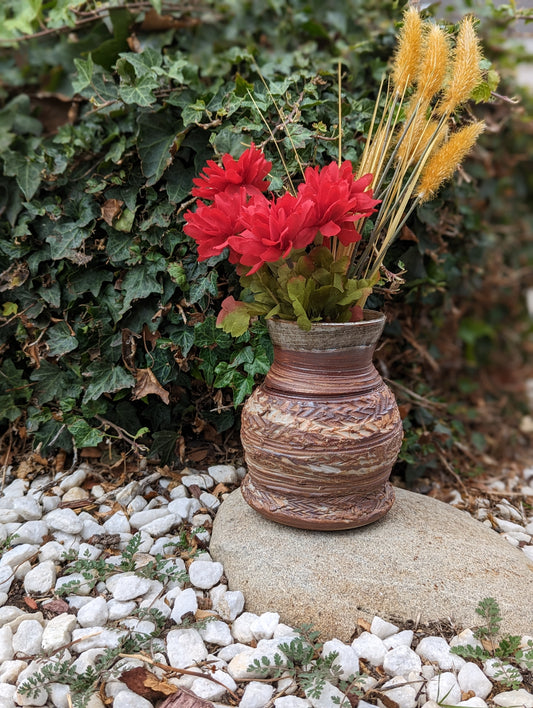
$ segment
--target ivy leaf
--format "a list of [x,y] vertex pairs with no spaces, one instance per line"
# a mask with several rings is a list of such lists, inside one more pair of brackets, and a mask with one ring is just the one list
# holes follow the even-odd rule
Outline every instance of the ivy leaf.
[[154,275],[160,270],[156,263],[147,263],[136,267],[128,271],[122,283],[122,290],[125,294],[120,313],[123,314],[129,309],[133,300],[145,298],[154,293],[162,294],[163,290],[162,286]]
[[157,100],[152,91],[158,88],[159,82],[151,76],[144,75],[137,79],[130,85],[120,85],[118,92],[119,97],[127,104],[134,104],[140,106],[147,107],[153,104]]
[[34,154],[26,155],[16,153],[9,150],[4,152],[3,156],[4,160],[4,171],[6,175],[15,176],[18,185],[27,200],[31,200],[39,187],[41,182],[41,175],[44,165],[43,159]]
[[113,393],[125,388],[132,388],[135,384],[135,378],[130,374],[121,366],[114,366],[105,362],[96,362],[89,367],[87,373],[91,376],[91,381],[87,388],[83,399],[83,403],[97,399],[102,395],[106,393]]
[[71,371],[62,370],[59,365],[43,360],[39,368],[33,371],[30,377],[32,381],[36,382],[35,390],[40,404],[53,400],[55,398],[76,398],[82,393],[82,381]]
[[66,322],[60,322],[48,329],[47,336],[47,340],[50,356],[61,356],[77,348],[79,343],[77,338],[72,333]]
[[104,440],[104,435],[98,430],[92,427],[82,418],[78,418],[73,423],[66,425],[73,438],[77,448],[95,447]]
[[85,88],[91,84],[94,71],[94,62],[91,54],[89,52],[87,60],[75,58],[74,63],[78,72],[76,77],[72,82],[73,89],[76,93],[80,93]]
[[143,174],[147,179],[147,186],[155,184],[172,162],[173,157],[184,139],[184,134],[179,132],[179,122],[168,112],[142,114],[138,121],[138,134],[137,149],[141,162]]

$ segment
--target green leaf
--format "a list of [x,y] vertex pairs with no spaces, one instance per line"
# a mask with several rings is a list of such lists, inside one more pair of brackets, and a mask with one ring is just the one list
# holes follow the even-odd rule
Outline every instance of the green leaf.
[[15,176],[17,183],[27,200],[31,200],[35,194],[40,185],[42,172],[45,165],[41,158],[34,154],[30,155],[17,154],[11,151],[7,151],[3,153],[4,161],[4,171],[6,175]]
[[47,340],[50,356],[61,356],[77,348],[79,343],[77,338],[72,333],[66,322],[60,322],[48,329],[47,336]]
[[135,384],[135,378],[130,374],[121,366],[114,366],[105,362],[96,362],[89,367],[87,372],[90,377],[90,382],[87,388],[83,399],[83,403],[97,399],[102,395],[108,393],[113,393],[125,388],[132,388]]
[[81,377],[78,377],[72,370],[66,371],[61,368],[59,364],[54,364],[45,360],[41,362],[40,367],[32,372],[30,379],[36,383],[35,390],[39,403],[42,404],[57,398],[78,398],[81,394],[83,389]]
[[122,84],[119,88],[118,93],[119,97],[127,104],[134,104],[140,106],[147,107],[153,104],[157,100],[152,91],[158,88],[160,82],[148,75],[144,75],[137,79],[130,85],[126,85]]
[[73,89],[76,93],[80,93],[85,88],[91,85],[94,71],[94,62],[91,54],[89,52],[87,60],[75,58],[74,63],[78,73],[72,82]]
[[162,294],[163,290],[162,286],[155,276],[159,269],[154,263],[146,263],[142,265],[134,267],[128,271],[122,283],[122,291],[124,294],[124,298],[120,312],[123,314],[130,308],[132,301],[147,297],[153,293]]
[[179,132],[181,128],[179,121],[175,119],[169,111],[164,111],[159,113],[142,114],[138,121],[138,134],[137,149],[141,162],[143,173],[147,179],[147,186],[155,184],[172,162],[173,157],[185,135]]
[[95,447],[104,440],[104,435],[98,430],[92,427],[82,418],[78,418],[73,423],[66,425],[73,438],[77,448]]

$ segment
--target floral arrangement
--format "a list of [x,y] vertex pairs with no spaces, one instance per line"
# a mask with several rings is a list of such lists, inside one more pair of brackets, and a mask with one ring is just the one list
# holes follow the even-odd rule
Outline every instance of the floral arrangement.
[[464,17],[455,36],[434,22],[424,21],[414,7],[406,11],[388,83],[382,82],[362,158],[357,166],[340,159],[322,167],[302,167],[302,182],[295,188],[288,174],[289,189],[280,195],[270,193],[268,175],[273,165],[253,143],[236,159],[225,153],[221,165],[211,160],[194,182],[193,196],[197,198],[196,209],[186,212],[184,232],[196,241],[200,260],[219,255],[227,248],[229,261],[236,266],[244,289],[241,302],[230,296],[224,300],[217,324],[236,337],[245,332],[252,317],[260,315],[297,321],[301,328],[309,330],[313,321],[347,322],[361,319],[367,298],[379,282],[392,276],[382,267],[385,254],[416,206],[432,198],[443,183],[450,179],[485,127],[480,120],[458,126],[457,111],[472,97],[487,99],[496,81],[492,71],[487,82],[483,75],[483,60],[472,18]]

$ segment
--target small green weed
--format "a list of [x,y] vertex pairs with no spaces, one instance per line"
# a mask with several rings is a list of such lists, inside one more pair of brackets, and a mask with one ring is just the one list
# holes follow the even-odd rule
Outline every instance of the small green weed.
[[[135,557],[141,543],[141,535],[139,531],[130,540],[122,553],[121,562],[117,565],[110,563],[103,558],[92,559],[88,550],[80,559],[74,551],[66,553],[62,559],[70,564],[63,571],[65,575],[80,573],[88,584],[91,591],[101,581],[105,582],[110,576],[117,573],[134,572],[138,575],[154,580],[158,580],[164,584],[174,580],[183,583],[187,581],[188,577],[185,571],[174,566],[172,560],[160,554],[155,555],[154,559],[143,565],[139,566]],[[76,591],[82,583],[76,579],[61,586],[57,591],[57,595],[65,595]]]
[[[500,629],[502,619],[498,603],[493,597],[483,598],[478,605],[476,612],[484,619],[485,623],[474,631],[475,638],[486,641],[484,647],[468,645],[463,647],[453,647],[450,651],[466,659],[475,659],[482,662],[492,658],[497,660],[499,665],[495,677],[499,683],[513,690],[518,690],[523,679],[520,669],[533,670],[533,640],[529,641],[526,648],[521,648],[521,636],[505,635],[496,644],[494,640]],[[485,648],[490,640],[491,650]]]
[[300,627],[297,631],[299,636],[279,644],[279,650],[286,656],[286,662],[281,654],[275,653],[272,660],[266,656],[256,658],[248,668],[249,672],[256,672],[265,677],[275,680],[288,673],[310,699],[319,699],[327,682],[339,688],[344,694],[344,698],[332,697],[333,702],[343,708],[349,708],[352,704],[349,698],[363,695],[357,684],[363,677],[359,674],[352,675],[346,680],[341,680],[340,676],[342,672],[341,667],[335,662],[338,657],[338,652],[332,652],[322,658],[320,654],[323,645],[318,641],[319,633],[313,630],[309,623]]

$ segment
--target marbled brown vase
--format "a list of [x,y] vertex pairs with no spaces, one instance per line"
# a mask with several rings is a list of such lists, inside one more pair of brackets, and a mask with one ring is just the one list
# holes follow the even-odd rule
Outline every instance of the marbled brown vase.
[[348,529],[370,524],[386,514],[394,502],[394,491],[388,480],[402,442],[402,424],[395,399],[372,363],[373,353],[384,326],[385,318],[381,313],[367,310],[361,322],[341,323],[316,323],[308,333],[301,330],[296,323],[279,320],[268,320],[269,332],[274,345],[274,362],[264,381],[249,398],[243,409],[241,436],[248,472],[241,487],[243,496],[247,503],[265,517],[285,525],[316,530]]

